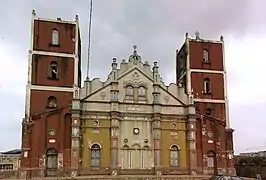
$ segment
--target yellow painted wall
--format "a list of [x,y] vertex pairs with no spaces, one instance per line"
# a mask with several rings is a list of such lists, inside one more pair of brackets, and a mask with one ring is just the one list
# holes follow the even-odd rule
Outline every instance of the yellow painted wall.
[[13,170],[17,170],[19,168],[20,162],[20,156],[16,155],[12,156],[13,155],[4,155],[0,154],[0,164],[12,164],[13,166]]
[[93,131],[92,131],[95,126],[93,125],[93,121],[95,120],[86,120],[85,125],[86,129],[83,135],[83,152],[82,150],[83,156],[83,167],[89,167],[90,165],[90,155],[91,155],[89,146],[95,142],[101,145],[102,149],[101,150],[101,167],[109,167],[110,165],[110,120],[99,120],[99,125],[98,130],[99,128],[99,133],[93,133]]
[[[162,129],[161,146],[162,150],[161,154],[162,158],[162,166],[165,167],[170,167],[170,149],[171,145],[175,144],[179,146],[180,150],[179,157],[179,167],[182,168],[186,168],[188,167],[187,158],[187,151],[186,132],[186,124],[183,122],[176,122],[176,127],[173,129],[171,126],[171,122],[162,121],[161,124]],[[171,132],[177,132],[177,135],[171,135]]]

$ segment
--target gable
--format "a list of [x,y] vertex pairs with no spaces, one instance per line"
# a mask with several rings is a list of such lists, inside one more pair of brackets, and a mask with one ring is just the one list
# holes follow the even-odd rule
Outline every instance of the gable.
[[153,79],[139,69],[140,68],[135,67],[121,75],[118,79],[119,85],[118,84],[119,94],[119,100],[122,101],[123,101],[126,94],[124,93],[126,92],[125,89],[127,85],[131,86],[135,88],[141,87],[145,87],[146,88],[146,92],[148,103],[152,103],[153,98],[152,94],[153,90]]
[[[154,78],[156,78],[156,82],[160,84],[160,87],[157,91],[159,90],[161,94],[159,100],[162,105],[183,106],[187,104],[188,100],[187,96],[184,92],[183,88],[178,87],[177,85],[173,83],[168,86],[165,85],[158,70],[159,68],[157,61],[153,63],[152,69],[147,61],[143,63],[140,57],[134,49],[134,53],[130,56],[128,61],[124,60],[120,63],[120,69],[114,57],[113,62],[111,65],[112,69],[108,76],[108,78],[105,82],[101,81],[97,78],[89,82],[87,88],[82,88],[80,94],[81,99],[89,101],[103,101],[107,102],[111,100],[111,89],[119,90],[118,101],[123,102],[133,102],[133,99],[141,103],[153,104]],[[134,96],[127,96],[127,99],[125,99],[127,86],[132,86],[133,88]],[[111,84],[112,79],[116,79],[118,82],[118,84]],[[139,92],[145,93],[145,97],[138,96]],[[85,89],[89,89],[89,95],[86,97]],[[144,87],[146,89],[140,89],[140,87]],[[117,94],[114,95],[117,96]]]
[[82,100],[86,101],[110,101],[111,99],[110,93],[111,87],[111,85],[109,84],[105,85],[104,87],[100,88],[89,95]]
[[160,87],[161,96],[160,97],[160,101],[162,105],[166,105],[179,106],[183,106],[186,104],[181,100],[179,98],[178,96],[177,98],[177,94],[173,94],[162,87]]

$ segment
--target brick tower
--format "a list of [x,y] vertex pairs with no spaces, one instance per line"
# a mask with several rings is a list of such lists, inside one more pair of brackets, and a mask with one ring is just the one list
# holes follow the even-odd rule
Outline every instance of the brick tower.
[[81,48],[78,19],[77,15],[75,21],[65,21],[59,18],[55,20],[49,19],[37,18],[34,9],[32,13],[31,40],[29,53],[28,72],[28,82],[26,88],[25,117],[22,124],[22,145],[21,168],[48,169],[47,173],[52,174],[54,170],[64,167],[70,167],[71,163],[71,106],[75,90],[81,86]]
[[201,39],[198,31],[195,38],[190,38],[186,33],[186,41],[176,55],[176,79],[179,86],[184,86],[186,94],[194,96],[194,102],[197,114],[197,134],[196,138],[198,173],[209,174],[221,173],[226,174],[234,174],[233,153],[233,141],[232,136],[233,130],[230,128],[229,119],[228,105],[226,73],[224,55],[224,43],[222,35],[219,41],[207,40]]

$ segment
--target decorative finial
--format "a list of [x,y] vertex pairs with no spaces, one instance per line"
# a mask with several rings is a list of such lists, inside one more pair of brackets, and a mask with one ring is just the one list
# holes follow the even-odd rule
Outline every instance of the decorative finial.
[[79,16],[77,14],[75,17],[75,21],[79,21]]
[[222,36],[220,36],[220,41],[223,42],[224,42],[224,37]]
[[200,39],[200,35],[199,31],[197,31],[195,32],[196,40],[199,40]]
[[188,38],[188,32],[186,32],[185,37]]
[[32,15],[35,16],[36,16],[36,13],[34,9],[32,11]]
[[117,67],[117,60],[114,56],[113,60],[112,65],[111,65],[113,69],[116,69]]
[[134,52],[135,51],[137,51],[137,45],[133,45]]

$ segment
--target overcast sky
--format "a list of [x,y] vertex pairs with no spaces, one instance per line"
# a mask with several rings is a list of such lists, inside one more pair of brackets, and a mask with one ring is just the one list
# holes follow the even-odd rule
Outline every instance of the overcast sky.
[[[262,0],[189,0],[183,1],[169,0],[94,0],[92,35],[91,77],[99,77],[104,81],[110,69],[110,65],[113,57],[122,58],[127,58],[132,51],[132,45],[136,44],[143,59],[148,60],[151,64],[154,60],[158,61],[163,79],[166,83],[175,82],[175,50],[180,48],[186,32],[193,36],[196,31],[200,31],[202,38],[218,39],[223,34],[226,44],[226,64],[228,72],[228,82],[230,105],[230,117],[231,125],[235,130],[234,136],[236,152],[251,151],[257,151],[256,147],[266,146],[266,135],[265,131],[266,119],[263,114],[266,110],[266,89],[265,72],[266,62],[265,58],[266,26],[266,13],[265,9],[266,3]],[[60,18],[68,20],[74,20],[75,15],[79,13],[83,45],[83,63],[84,71],[86,66],[87,52],[89,0],[2,0],[0,6],[0,15],[2,19],[0,30],[0,109],[0,150],[6,150],[20,148],[21,134],[21,122],[24,115],[24,110],[29,43],[30,23],[32,9],[35,9],[38,17]]]

